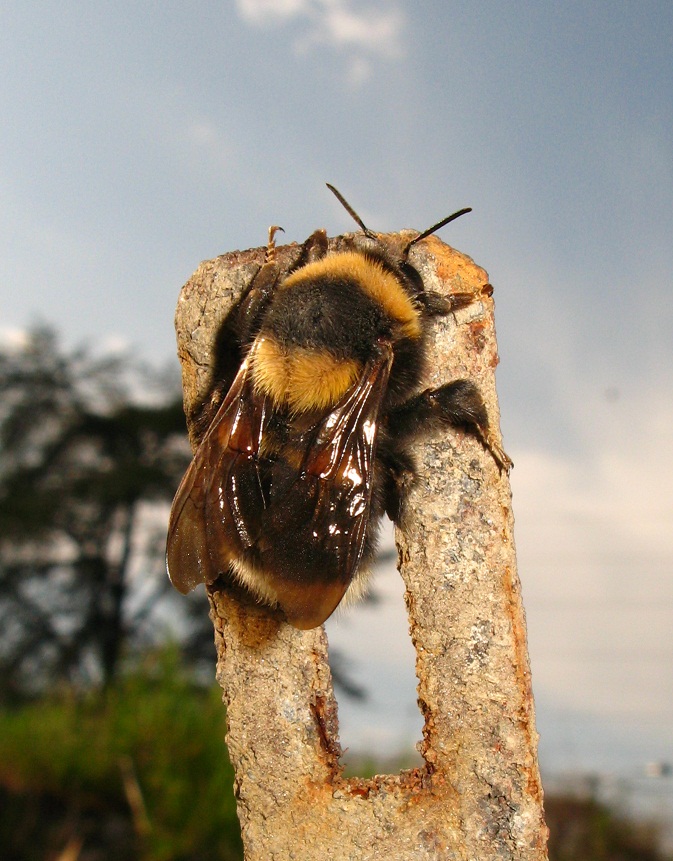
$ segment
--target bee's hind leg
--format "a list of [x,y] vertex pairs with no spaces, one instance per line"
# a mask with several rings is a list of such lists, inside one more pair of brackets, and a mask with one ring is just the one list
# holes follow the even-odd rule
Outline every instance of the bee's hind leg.
[[462,379],[447,383],[436,389],[427,389],[395,408],[388,414],[387,427],[389,434],[399,439],[409,439],[420,434],[425,428],[446,424],[456,427],[464,427],[479,439],[492,456],[501,471],[509,471],[513,463],[496,439],[490,427],[487,410],[480,392],[474,383],[468,380]]

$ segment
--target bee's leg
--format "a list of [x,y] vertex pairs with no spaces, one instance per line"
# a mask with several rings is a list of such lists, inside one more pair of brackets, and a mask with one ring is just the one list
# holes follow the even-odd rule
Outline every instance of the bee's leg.
[[328,248],[328,242],[325,229],[318,229],[307,238],[301,247],[299,255],[295,263],[291,266],[290,273],[306,265],[322,258],[326,255]]
[[421,433],[429,426],[447,424],[458,427],[465,427],[478,438],[493,457],[500,470],[508,471],[512,467],[512,462],[495,438],[490,428],[487,411],[481,395],[477,387],[470,380],[456,380],[438,388],[425,390],[394,409],[387,415],[387,430],[391,437],[400,440],[408,440]]
[[276,262],[276,253],[275,236],[278,231],[284,232],[283,228],[277,225],[269,226],[267,247],[265,255],[265,263],[272,264]]
[[435,291],[423,291],[418,294],[417,298],[423,308],[424,313],[428,316],[445,316],[460,308],[465,307],[483,296],[491,296],[494,288],[489,284],[484,284],[481,289],[480,293],[470,292],[457,292],[446,295]]
[[276,260],[275,233],[283,229],[273,225],[269,230],[264,264],[259,269],[219,326],[213,347],[213,364],[208,395],[192,414],[191,419],[197,430],[197,439],[206,432],[239,368],[243,355],[258,331],[262,317],[275,289],[280,276],[280,270]]
[[458,293],[447,295],[432,291],[426,291],[421,298],[424,308],[424,313],[428,316],[445,316],[460,308],[464,307],[470,304],[474,301],[474,295],[470,293]]
[[398,526],[403,526],[401,519],[403,509],[402,502],[409,488],[413,483],[416,473],[415,463],[410,453],[403,448],[394,446],[389,452],[384,444],[379,446],[378,458],[379,464],[382,468],[379,472],[379,492],[382,499],[382,506],[389,519]]
[[276,259],[275,233],[283,228],[276,226],[270,226],[264,263],[255,275],[230,314],[231,322],[229,326],[229,331],[234,330],[241,348],[245,349],[255,337],[265,310],[273,294],[280,275],[280,271]]
[[[269,236],[264,265],[259,269],[234,310],[234,323],[240,344],[244,349],[254,339],[266,307],[274,292],[280,276],[280,272],[276,260],[276,251],[274,239],[276,232],[283,229],[273,225],[269,230]],[[288,273],[325,256],[328,244],[325,229],[315,231],[303,244],[296,262],[289,269]]]

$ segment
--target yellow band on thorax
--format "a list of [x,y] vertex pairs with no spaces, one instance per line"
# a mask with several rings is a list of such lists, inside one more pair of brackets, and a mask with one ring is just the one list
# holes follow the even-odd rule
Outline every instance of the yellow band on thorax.
[[395,275],[378,262],[357,252],[339,252],[310,263],[291,274],[281,283],[280,289],[284,289],[322,277],[341,278],[355,283],[374,300],[382,306],[386,313],[400,324],[403,337],[418,338],[421,334],[421,324],[418,311],[413,302]]

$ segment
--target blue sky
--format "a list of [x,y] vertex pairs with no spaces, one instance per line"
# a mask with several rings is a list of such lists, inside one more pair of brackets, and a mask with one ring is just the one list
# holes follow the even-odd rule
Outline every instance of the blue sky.
[[[673,445],[673,250],[673,6],[666,2],[561,3],[284,0],[152,4],[117,2],[5,4],[0,15],[0,333],[7,343],[37,319],[54,324],[69,344],[86,341],[98,349],[127,347],[156,362],[174,360],[172,319],[179,288],[203,258],[263,243],[269,223],[282,223],[288,240],[301,240],[320,225],[333,235],[354,226],[323,185],[334,182],[374,229],[422,228],[464,205],[475,209],[441,235],[488,270],[495,290],[500,357],[498,380],[505,445],[517,464],[512,475],[520,571],[527,611],[544,764],[599,767],[673,757]],[[402,629],[382,646],[360,646],[352,659],[363,678],[412,679],[400,715],[413,710],[413,669]],[[344,744],[383,735],[382,693],[365,709],[344,708]],[[358,642],[356,611],[329,628],[334,641]],[[400,596],[376,610],[383,621],[399,614]],[[403,737],[399,722],[387,737]]]

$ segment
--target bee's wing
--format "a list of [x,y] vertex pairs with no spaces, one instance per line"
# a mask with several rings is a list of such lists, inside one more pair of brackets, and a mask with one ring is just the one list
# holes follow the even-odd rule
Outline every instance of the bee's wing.
[[172,507],[167,544],[167,563],[170,579],[183,594],[202,582],[210,583],[231,567],[253,594],[281,606],[289,622],[299,628],[312,628],[323,623],[340,602],[361,561],[367,535],[373,483],[373,470],[379,413],[392,361],[392,350],[384,344],[377,359],[367,366],[359,380],[311,432],[268,458],[261,451],[267,419],[266,399],[255,393],[248,371],[248,361],[244,362],[179,487]]
[[[236,488],[237,479],[242,472],[249,473],[245,468],[257,457],[265,418],[265,401],[254,394],[248,375],[248,359],[242,363],[235,379],[184,476],[173,501],[169,523],[166,556],[169,576],[176,589],[185,594],[199,584],[213,582],[221,572],[226,571],[231,561],[253,542],[245,517],[237,503],[243,496],[245,490]],[[259,486],[242,481],[248,491],[247,508],[258,509]]]
[[340,602],[360,563],[365,545],[372,496],[374,460],[380,408],[385,392],[392,359],[392,350],[384,344],[378,358],[366,367],[361,378],[319,424],[316,435],[305,453],[301,466],[290,472],[287,464],[278,463],[272,476],[272,494],[265,514],[259,551],[263,573],[290,623],[300,628],[311,628],[323,623]]

